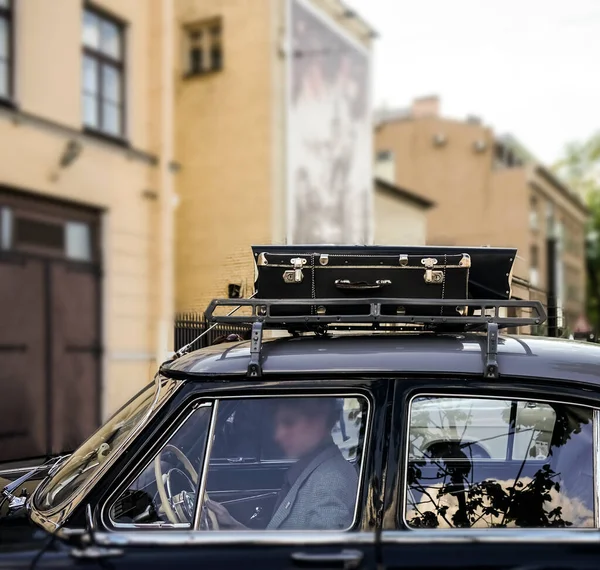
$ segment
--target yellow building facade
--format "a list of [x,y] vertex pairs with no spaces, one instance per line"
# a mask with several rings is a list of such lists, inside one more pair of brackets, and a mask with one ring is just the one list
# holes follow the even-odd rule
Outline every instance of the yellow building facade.
[[[0,388],[24,402],[25,411],[0,401],[0,417],[17,435],[2,448],[0,459],[45,454],[71,448],[150,379],[173,346],[174,310],[203,311],[211,297],[227,296],[232,284],[248,295],[253,285],[252,243],[284,243],[287,231],[286,108],[290,53],[286,53],[285,36],[290,33],[288,0],[60,0],[0,0],[0,143],[2,150],[0,177],[0,299],[5,324],[0,344],[9,348],[0,353]],[[372,36],[369,28],[339,0],[300,0],[329,26],[368,49]]]
[[[0,302],[10,321],[7,340],[23,349],[0,354],[0,389],[24,402],[26,423],[22,427],[26,434],[6,443],[4,456],[16,449],[31,456],[69,447],[152,378],[157,363],[172,345],[173,295],[174,140],[173,111],[174,6],[170,0],[99,0],[92,5],[76,1],[6,0],[0,3],[3,49],[0,55],[0,145],[2,149],[0,176],[0,229],[2,236],[0,271],[3,284]],[[0,404],[0,416],[14,428],[23,422],[9,408],[7,399]]]
[[[227,297],[229,284],[240,288],[242,296],[253,293],[254,270],[250,244],[284,244],[287,234],[288,185],[286,145],[288,110],[286,106],[287,84],[291,54],[287,50],[286,37],[291,33],[287,0],[177,0],[176,5],[177,29],[181,31],[175,67],[177,79],[175,102],[177,159],[183,164],[177,179],[177,191],[180,199],[176,220],[176,309],[182,311],[203,311],[213,297]],[[368,25],[338,0],[311,0],[310,8],[332,26],[336,26],[351,39],[367,48],[371,45],[373,34]],[[201,32],[201,46],[208,59],[200,69],[190,69],[194,62],[189,36]],[[211,49],[217,43],[221,51],[216,63],[212,61]],[[328,57],[314,53],[311,57]]]

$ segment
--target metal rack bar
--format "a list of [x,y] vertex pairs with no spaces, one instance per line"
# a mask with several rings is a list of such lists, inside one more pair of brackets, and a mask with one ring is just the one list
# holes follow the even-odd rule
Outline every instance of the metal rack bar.
[[[241,323],[250,324],[261,321],[264,328],[296,328],[300,325],[337,325],[346,323],[376,325],[380,323],[438,325],[484,326],[488,323],[495,323],[501,328],[543,324],[547,317],[542,303],[538,301],[504,300],[438,299],[394,299],[370,298],[352,299],[291,299],[287,300],[247,299],[216,299],[211,302],[206,311],[207,320],[214,323]],[[480,310],[482,314],[474,315],[387,314],[392,308],[426,307],[430,310],[435,307],[463,307],[468,306],[470,311]],[[250,315],[222,315],[216,314],[220,307],[250,307],[252,311]],[[519,317],[499,316],[502,308],[518,308],[531,310],[532,315]],[[336,306],[353,307],[357,309],[356,314],[327,313],[327,309]],[[283,309],[300,314],[285,315],[273,314],[273,309]],[[316,314],[311,314],[311,307],[316,307]],[[306,315],[298,310],[306,307]],[[485,313],[492,310],[491,315]]]
[[262,376],[261,357],[261,353],[263,333],[263,323],[259,321],[253,323],[252,328],[250,350],[250,361],[248,367],[248,377],[258,377]]
[[488,323],[487,327],[486,352],[485,359],[484,376],[490,379],[494,379],[498,378],[499,372],[497,357],[498,351],[498,323]]
[[[261,354],[263,331],[270,328],[275,329],[326,331],[328,327],[332,329],[354,327],[377,329],[380,324],[392,324],[394,330],[403,324],[413,326],[418,325],[434,329],[453,327],[465,330],[482,329],[487,333],[483,367],[483,377],[495,380],[499,375],[498,356],[499,328],[542,324],[548,317],[540,301],[508,300],[368,298],[350,299],[278,299],[214,299],[205,312],[210,323],[240,323],[252,325],[252,330],[248,376],[254,378],[262,376]],[[499,316],[502,308],[530,309],[532,316],[510,317]],[[233,315],[233,311],[219,316],[216,311],[226,307],[250,307],[251,315]],[[444,315],[443,307],[469,308],[458,315]],[[356,314],[340,314],[339,307],[356,308]],[[299,314],[287,315],[273,314],[273,309],[292,311]],[[396,313],[405,310],[413,306],[415,314],[389,314],[395,309]],[[432,308],[440,308],[440,314],[430,315]],[[418,314],[419,308],[425,308],[424,314]],[[335,310],[328,314],[328,308]],[[305,314],[299,309],[306,308]]]

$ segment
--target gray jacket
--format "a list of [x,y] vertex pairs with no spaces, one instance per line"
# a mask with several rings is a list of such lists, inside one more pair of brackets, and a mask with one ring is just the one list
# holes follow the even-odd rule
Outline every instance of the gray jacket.
[[358,488],[358,477],[356,469],[345,459],[337,447],[331,446],[318,455],[306,468],[297,479],[268,524],[267,530],[345,530],[352,524]]

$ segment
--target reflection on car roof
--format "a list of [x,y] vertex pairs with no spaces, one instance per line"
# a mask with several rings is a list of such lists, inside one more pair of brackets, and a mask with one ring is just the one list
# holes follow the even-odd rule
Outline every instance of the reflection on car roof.
[[[263,374],[318,373],[348,372],[353,373],[394,373],[401,374],[416,373],[437,375],[448,374],[481,375],[485,350],[486,335],[474,334],[446,335],[413,334],[405,335],[340,335],[322,338],[313,336],[264,340],[263,349]],[[567,380],[600,385],[600,345],[574,341],[531,336],[501,336],[498,349],[501,377],[525,377]],[[170,376],[229,375],[246,375],[250,354],[250,342],[242,342],[221,344],[190,353],[183,357],[163,365],[162,371]]]

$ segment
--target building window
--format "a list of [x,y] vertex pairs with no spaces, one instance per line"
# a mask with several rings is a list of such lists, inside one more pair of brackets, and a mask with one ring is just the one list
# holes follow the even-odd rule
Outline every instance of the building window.
[[532,245],[530,249],[530,282],[532,286],[539,287],[539,251],[537,245]]
[[65,239],[65,256],[69,259],[86,262],[92,261],[92,245],[91,228],[88,223],[75,221],[67,221],[64,229]]
[[570,283],[567,287],[567,297],[569,300],[577,303],[580,302],[580,288],[576,284]]
[[496,143],[494,151],[494,165],[496,169],[520,167],[524,164],[520,157],[516,154],[514,150],[506,145],[500,143]]
[[13,238],[13,214],[12,209],[5,207],[0,207],[0,250],[8,250],[12,248]]
[[88,8],[84,10],[83,19],[82,99],[83,123],[86,128],[114,137],[122,138],[124,134],[124,29],[122,24]]
[[0,0],[0,100],[10,100],[12,97],[12,69],[13,65],[12,16],[12,0]]
[[221,70],[223,66],[223,55],[222,28],[221,21],[212,19],[186,27],[186,43],[185,47],[186,59],[186,75],[191,76],[198,75],[217,71]]
[[555,237],[555,230],[556,232],[555,223],[555,219],[554,204],[550,201],[546,201],[546,232],[548,237]]
[[33,218],[20,217],[16,219],[15,230],[15,242],[17,246],[26,249],[34,247],[60,251],[64,249],[64,229],[62,225],[53,221],[41,220]]
[[388,150],[381,150],[376,153],[376,161],[379,162],[389,161],[393,159],[392,151]]
[[531,197],[530,204],[530,229],[538,231],[539,227],[538,202],[536,197]]
[[3,206],[0,210],[0,250],[34,254],[38,255],[56,257],[78,262],[94,262],[93,238],[94,236],[92,224],[86,222],[71,220],[67,221],[44,216],[16,213],[11,208]]

